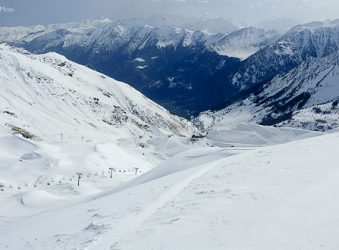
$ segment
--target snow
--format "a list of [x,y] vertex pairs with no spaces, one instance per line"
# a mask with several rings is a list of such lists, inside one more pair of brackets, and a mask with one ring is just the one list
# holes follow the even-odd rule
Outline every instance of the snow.
[[133,59],[137,62],[145,62],[145,59],[139,57],[137,58]]
[[132,18],[121,20],[118,22],[128,27],[147,25],[150,25],[154,27],[181,27],[195,31],[199,30],[208,33],[223,33],[227,34],[232,32],[236,30],[247,26],[247,24],[241,23],[236,20],[229,20],[218,17],[208,16],[205,15],[200,17],[190,17],[186,15],[154,15],[154,16],[138,18]]
[[[207,132],[205,138],[193,141],[190,136],[195,130],[190,123],[172,115],[125,84],[73,63],[63,57],[53,53],[38,56],[1,44],[1,89],[0,99],[2,110],[0,122],[0,202],[0,249],[197,249],[245,249],[252,245],[264,249],[259,243],[275,244],[270,241],[266,242],[258,232],[265,232],[274,238],[286,234],[289,240],[275,239],[281,247],[293,243],[301,245],[309,243],[308,239],[316,239],[312,246],[331,244],[337,246],[337,240],[326,238],[332,228],[320,230],[318,239],[312,234],[304,234],[308,218],[298,220],[299,211],[291,201],[298,194],[299,201],[306,197],[311,204],[315,203],[309,196],[311,192],[319,195],[324,205],[327,201],[322,195],[332,183],[332,179],[326,179],[326,185],[316,184],[334,170],[333,162],[337,161],[335,151],[338,134],[334,133],[326,136],[302,130],[264,127],[251,124],[239,124],[236,116],[228,123],[206,116],[204,125]],[[291,235],[292,230],[279,227],[284,211],[289,211],[297,232]],[[322,213],[317,218],[317,226],[336,215]],[[117,113],[110,120],[106,113],[113,110]],[[35,137],[26,139],[24,130]],[[82,173],[79,187],[77,173]],[[109,167],[114,169],[111,179]],[[300,140],[289,144],[282,144],[294,140]],[[296,233],[301,237],[293,238]],[[320,163],[326,166],[319,168]]]
[[121,144],[126,136],[130,140],[132,133],[135,138],[141,137],[144,141],[148,136],[177,134],[175,135],[190,134],[194,128],[186,121],[173,115],[126,84],[114,80],[80,65],[70,62],[66,58],[54,53],[49,53],[45,55],[32,55],[24,51],[0,45],[0,65],[2,74],[0,76],[1,87],[0,99],[1,107],[0,126],[5,126],[13,129],[13,126],[24,129],[39,138],[53,140],[61,138],[66,141],[109,140],[120,140]]
[[[4,194],[0,199],[1,204],[8,204],[1,207],[1,216],[14,212],[12,216],[30,215],[48,210],[54,207],[61,207],[90,195],[96,194],[125,182],[151,169],[173,154],[173,148],[179,150],[186,147],[186,140],[184,136],[189,136],[195,130],[190,122],[172,115],[167,111],[124,83],[116,81],[99,73],[69,61],[64,57],[54,53],[43,55],[33,55],[23,50],[4,45],[0,45],[0,165],[0,184],[4,185]],[[77,188],[77,173],[82,173],[81,186]],[[114,169],[114,178],[110,179],[109,167]]]
[[143,65],[145,66],[137,66],[136,68],[140,70],[142,70],[148,67],[148,65]]
[[[23,207],[13,207],[13,200],[9,211],[9,197],[3,204],[0,231],[2,237],[0,248],[19,249],[199,249],[295,249],[335,249],[339,247],[338,235],[338,212],[339,204],[334,199],[337,195],[339,172],[335,163],[339,160],[337,152],[339,132],[272,146],[239,148],[202,147],[185,151],[165,161],[159,166],[139,177],[105,192],[61,207],[52,207],[47,212],[19,218]],[[30,211],[35,206],[48,206],[55,197],[42,191],[35,191],[22,195],[23,206]],[[16,218],[11,217],[16,213]]]

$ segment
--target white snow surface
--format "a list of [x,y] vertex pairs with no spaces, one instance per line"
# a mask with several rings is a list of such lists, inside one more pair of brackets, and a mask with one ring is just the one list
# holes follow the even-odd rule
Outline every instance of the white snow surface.
[[279,34],[273,30],[268,30],[257,28],[252,27],[248,27],[233,32],[225,36],[213,43],[212,42],[211,48],[221,55],[225,55],[231,57],[235,57],[244,60],[257,52],[262,48],[271,42]]
[[[0,185],[4,185],[8,196],[1,198],[1,204],[7,203],[12,208],[23,205],[33,210],[22,209],[23,213],[31,213],[43,210],[50,206],[57,206],[86,195],[94,194],[121,183],[151,169],[177,151],[185,148],[190,135],[195,131],[191,123],[173,115],[141,94],[125,83],[119,82],[92,70],[69,61],[64,57],[54,53],[43,55],[33,55],[23,50],[0,44]],[[83,173],[81,188],[76,190],[77,173]],[[108,168],[114,168],[115,179],[111,181]],[[40,194],[47,199],[39,199]]]
[[[336,201],[339,173],[336,163],[339,159],[337,152],[339,136],[338,132],[278,145],[255,147],[248,145],[244,147],[198,147],[186,150],[174,156],[149,172],[121,185],[101,193],[70,201],[66,204],[56,200],[61,198],[39,189],[23,192],[5,191],[1,193],[0,249],[245,249],[337,249],[339,245],[338,237],[339,205]],[[275,127],[256,133],[268,136],[267,131],[276,131]],[[24,144],[17,150],[32,150],[31,146]],[[44,205],[45,211],[38,213],[36,208]],[[57,185],[51,184],[51,190],[58,190]],[[293,136],[286,134],[285,139],[293,140]]]
[[33,55],[23,50],[17,49],[4,45],[0,45],[0,81],[1,85],[0,100],[1,106],[0,127],[5,126],[7,130],[15,126],[28,131],[36,137],[43,139],[54,139],[64,137],[68,141],[72,140],[79,141],[89,140],[120,139],[134,137],[148,138],[160,135],[188,135],[194,130],[191,124],[185,120],[172,115],[167,111],[144,96],[125,83],[119,82],[85,67],[69,61],[64,57],[54,53],[49,53],[45,55]]

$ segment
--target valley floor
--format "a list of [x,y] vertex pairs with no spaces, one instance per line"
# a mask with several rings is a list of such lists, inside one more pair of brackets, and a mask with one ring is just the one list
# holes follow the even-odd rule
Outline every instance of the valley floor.
[[[338,155],[339,133],[335,132],[316,136],[311,134],[295,141],[273,145],[269,143],[255,144],[264,140],[257,131],[255,138],[253,131],[246,131],[253,143],[220,147],[197,146],[185,149],[164,161],[158,166],[136,178],[132,177],[121,180],[121,184],[112,184],[93,194],[89,192],[75,199],[69,198],[66,203],[58,202],[47,191],[0,191],[0,249],[184,249],[215,249],[246,250],[327,249],[339,249],[339,203],[338,199],[339,181]],[[37,210],[34,206],[45,206],[46,210]],[[221,140],[220,135],[213,138]],[[64,197],[59,192],[58,197]]]

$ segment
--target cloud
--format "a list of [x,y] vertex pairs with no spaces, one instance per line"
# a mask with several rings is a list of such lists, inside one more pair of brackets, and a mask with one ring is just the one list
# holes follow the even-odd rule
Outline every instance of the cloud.
[[215,16],[253,23],[268,19],[289,18],[305,21],[331,19],[339,18],[339,0],[229,0],[56,0],[0,0],[0,6],[4,6],[15,9],[14,13],[5,15],[4,13],[0,15],[0,25],[23,25],[53,23],[69,21],[76,21],[87,19],[102,17],[106,17],[114,19],[166,14],[179,14],[185,16],[202,16],[209,12],[209,16]]

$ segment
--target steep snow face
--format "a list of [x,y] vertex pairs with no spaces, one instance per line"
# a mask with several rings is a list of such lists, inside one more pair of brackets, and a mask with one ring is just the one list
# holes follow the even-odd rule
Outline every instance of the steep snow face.
[[[65,57],[52,53],[44,55],[33,55],[23,50],[13,48],[1,44],[0,51],[0,66],[1,71],[0,78],[1,86],[0,99],[1,107],[0,126],[4,126],[9,130],[22,134],[26,133],[32,137],[44,139],[49,138],[60,138],[61,134],[76,140],[110,137],[122,138],[144,136],[148,137],[167,134],[186,135],[190,134],[193,130],[192,126],[186,121],[172,115],[167,111],[151,101],[125,83],[118,82],[108,77],[84,67],[68,61]],[[87,138],[81,138],[86,134]]]
[[233,84],[242,88],[243,89],[251,87],[257,84],[265,83],[278,74],[286,73],[293,68],[297,66],[308,58],[320,58],[331,54],[338,51],[339,45],[339,28],[338,21],[332,21],[334,22],[313,23],[297,26],[292,29],[280,38],[267,46],[254,55],[248,58],[244,63],[241,70],[233,77]]
[[299,127],[315,130],[325,130],[337,127],[339,126],[339,111],[338,107],[339,95],[339,54],[335,53],[323,58],[308,59],[299,66],[285,75],[276,77],[245,100],[232,105],[221,111],[210,115],[215,116],[224,121],[232,120],[232,117],[237,118],[236,122],[255,122],[266,125],[281,125]]
[[223,55],[227,55],[227,56],[240,58],[243,60],[254,54],[269,43],[273,39],[278,36],[277,32],[273,30],[268,30],[251,27],[247,28],[244,28],[233,32],[220,39],[211,46],[214,50]]

